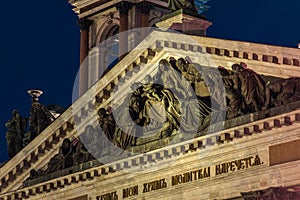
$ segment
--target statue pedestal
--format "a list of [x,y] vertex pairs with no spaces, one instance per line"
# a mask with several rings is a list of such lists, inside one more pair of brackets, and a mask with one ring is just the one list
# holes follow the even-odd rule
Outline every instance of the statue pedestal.
[[185,11],[187,10],[179,10],[171,13],[164,16],[161,21],[156,24],[158,28],[162,29],[163,30],[168,30],[168,29],[180,32],[185,34],[202,36],[206,36],[206,31],[208,27],[212,25],[212,23],[206,20],[204,16],[193,12]]

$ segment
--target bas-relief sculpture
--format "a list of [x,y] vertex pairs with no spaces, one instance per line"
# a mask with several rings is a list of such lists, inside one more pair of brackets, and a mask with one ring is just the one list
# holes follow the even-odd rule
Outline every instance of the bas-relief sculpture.
[[272,83],[267,83],[266,86],[266,102],[264,107],[265,109],[269,107],[276,106],[278,106],[288,104],[292,102],[299,101],[300,99],[300,79],[298,78],[287,78],[289,79],[284,79],[278,80]]
[[209,124],[218,122],[223,119],[213,119],[212,113],[226,113],[224,120],[286,104],[300,100],[300,78],[279,79],[273,82],[265,81],[263,77],[248,68],[245,63],[236,64],[232,65],[231,70],[221,67],[216,68],[204,67],[192,62],[189,57],[176,59],[171,57],[169,60],[163,59],[159,61],[156,76],[145,75],[143,82],[136,82],[131,85],[132,92],[127,95],[119,106],[98,109],[98,123],[101,130],[88,125],[78,139],[65,139],[57,154],[51,158],[45,170],[32,171],[31,179],[76,165],[100,158],[106,155],[111,156],[117,154],[116,148],[125,150],[140,145],[136,142],[141,138],[158,133],[157,141],[177,134],[190,135],[194,137],[205,134]]
[[[52,157],[47,165],[39,170],[31,170],[30,176],[27,180],[33,179],[64,169],[90,161],[97,159],[89,152],[90,148],[85,145],[91,145],[95,147],[95,148],[99,148],[99,145],[104,145],[98,142],[101,142],[93,126],[89,125],[85,129],[80,138],[71,138],[73,139],[65,138],[63,141],[59,149],[57,154]],[[92,143],[96,141],[98,143]],[[97,149],[98,152],[101,149]]]
[[[212,122],[212,112],[226,112],[226,119],[230,119],[247,114],[264,110],[276,106],[282,105],[300,100],[300,78],[281,79],[271,83],[264,80],[264,78],[247,67],[246,63],[234,64],[231,70],[221,67],[216,68],[204,67],[192,62],[188,57],[176,59],[171,57],[170,60],[163,59],[159,61],[157,75],[153,77],[146,75],[144,81],[132,85],[133,92],[128,95],[120,106],[115,109],[113,113],[108,113],[105,108],[100,108],[98,113],[100,126],[107,137],[113,144],[123,149],[136,145],[136,141],[140,138],[155,132],[160,134],[160,138],[165,138],[177,133],[186,134],[192,133],[198,135],[205,134],[205,131],[211,122],[216,123],[218,119]],[[206,96],[206,89],[210,93]],[[204,95],[200,93],[204,90]],[[196,94],[194,98],[192,94]]]

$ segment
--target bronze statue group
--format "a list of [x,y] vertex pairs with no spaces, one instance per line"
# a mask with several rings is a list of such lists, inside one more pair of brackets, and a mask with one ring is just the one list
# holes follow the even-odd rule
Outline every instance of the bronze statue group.
[[7,129],[6,136],[9,157],[11,158],[15,156],[20,150],[28,144],[48,126],[50,125],[55,118],[48,109],[48,108],[37,101],[33,100],[30,112],[29,120],[25,117],[21,116],[17,110],[13,110],[12,115],[12,119],[8,120],[5,125]]

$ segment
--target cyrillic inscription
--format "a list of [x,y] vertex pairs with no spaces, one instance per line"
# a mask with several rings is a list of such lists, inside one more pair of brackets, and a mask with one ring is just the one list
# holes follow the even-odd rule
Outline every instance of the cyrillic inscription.
[[[170,185],[175,186],[191,182],[210,177],[228,173],[228,172],[232,172],[244,169],[247,169],[256,166],[262,165],[263,163],[260,158],[258,154],[254,156],[251,156],[240,159],[227,162],[208,167],[201,168],[196,170],[190,171],[172,176],[171,175],[171,179],[168,179]],[[147,193],[153,191],[162,189],[167,187],[168,185],[165,177],[161,179],[149,182],[143,183],[143,193]],[[123,199],[131,197],[138,196],[139,194],[139,186],[141,187],[141,185],[135,185],[136,186],[129,187],[121,190]],[[118,196],[117,191],[112,192],[104,194],[96,197],[97,200],[118,200]],[[211,169],[214,171],[213,167],[215,167],[215,174],[211,173]]]
[[118,198],[117,191],[115,191],[113,192],[104,194],[100,196],[97,196],[96,199],[99,200],[118,200]]
[[136,185],[136,186],[124,189],[123,190],[123,198],[125,198],[133,196],[138,195],[138,185]]
[[215,168],[215,174],[218,175],[230,172],[231,171],[237,171],[242,169],[246,169],[251,167],[260,165],[262,164],[258,155],[256,155],[255,158],[252,156],[241,159],[228,162],[216,165]]
[[208,177],[210,177],[210,167],[206,168],[205,168],[189,172],[181,174],[174,176],[172,176],[172,186],[180,184],[189,182]]
[[160,189],[168,187],[167,186],[167,184],[165,178],[162,179],[146,183],[143,184],[144,188],[143,189],[143,193],[144,193]]

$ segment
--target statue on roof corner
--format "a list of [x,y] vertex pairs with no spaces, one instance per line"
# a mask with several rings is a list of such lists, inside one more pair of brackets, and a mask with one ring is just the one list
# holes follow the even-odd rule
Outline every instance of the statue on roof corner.
[[10,158],[14,157],[23,147],[23,138],[26,131],[27,121],[28,121],[27,118],[21,116],[17,110],[13,110],[12,115],[12,119],[7,121],[5,124],[6,128],[7,128],[6,137],[8,149],[8,153]]
[[29,130],[24,136],[23,143],[25,147],[28,144],[46,128],[50,125],[55,118],[48,109],[48,108],[39,102],[38,99],[39,97],[43,92],[39,90],[30,90],[27,92],[31,95],[32,99],[32,103],[30,112],[29,123]]
[[193,0],[169,0],[168,2],[168,6],[171,12],[173,12],[181,9],[191,11],[197,13],[197,10],[195,5],[195,1]]

